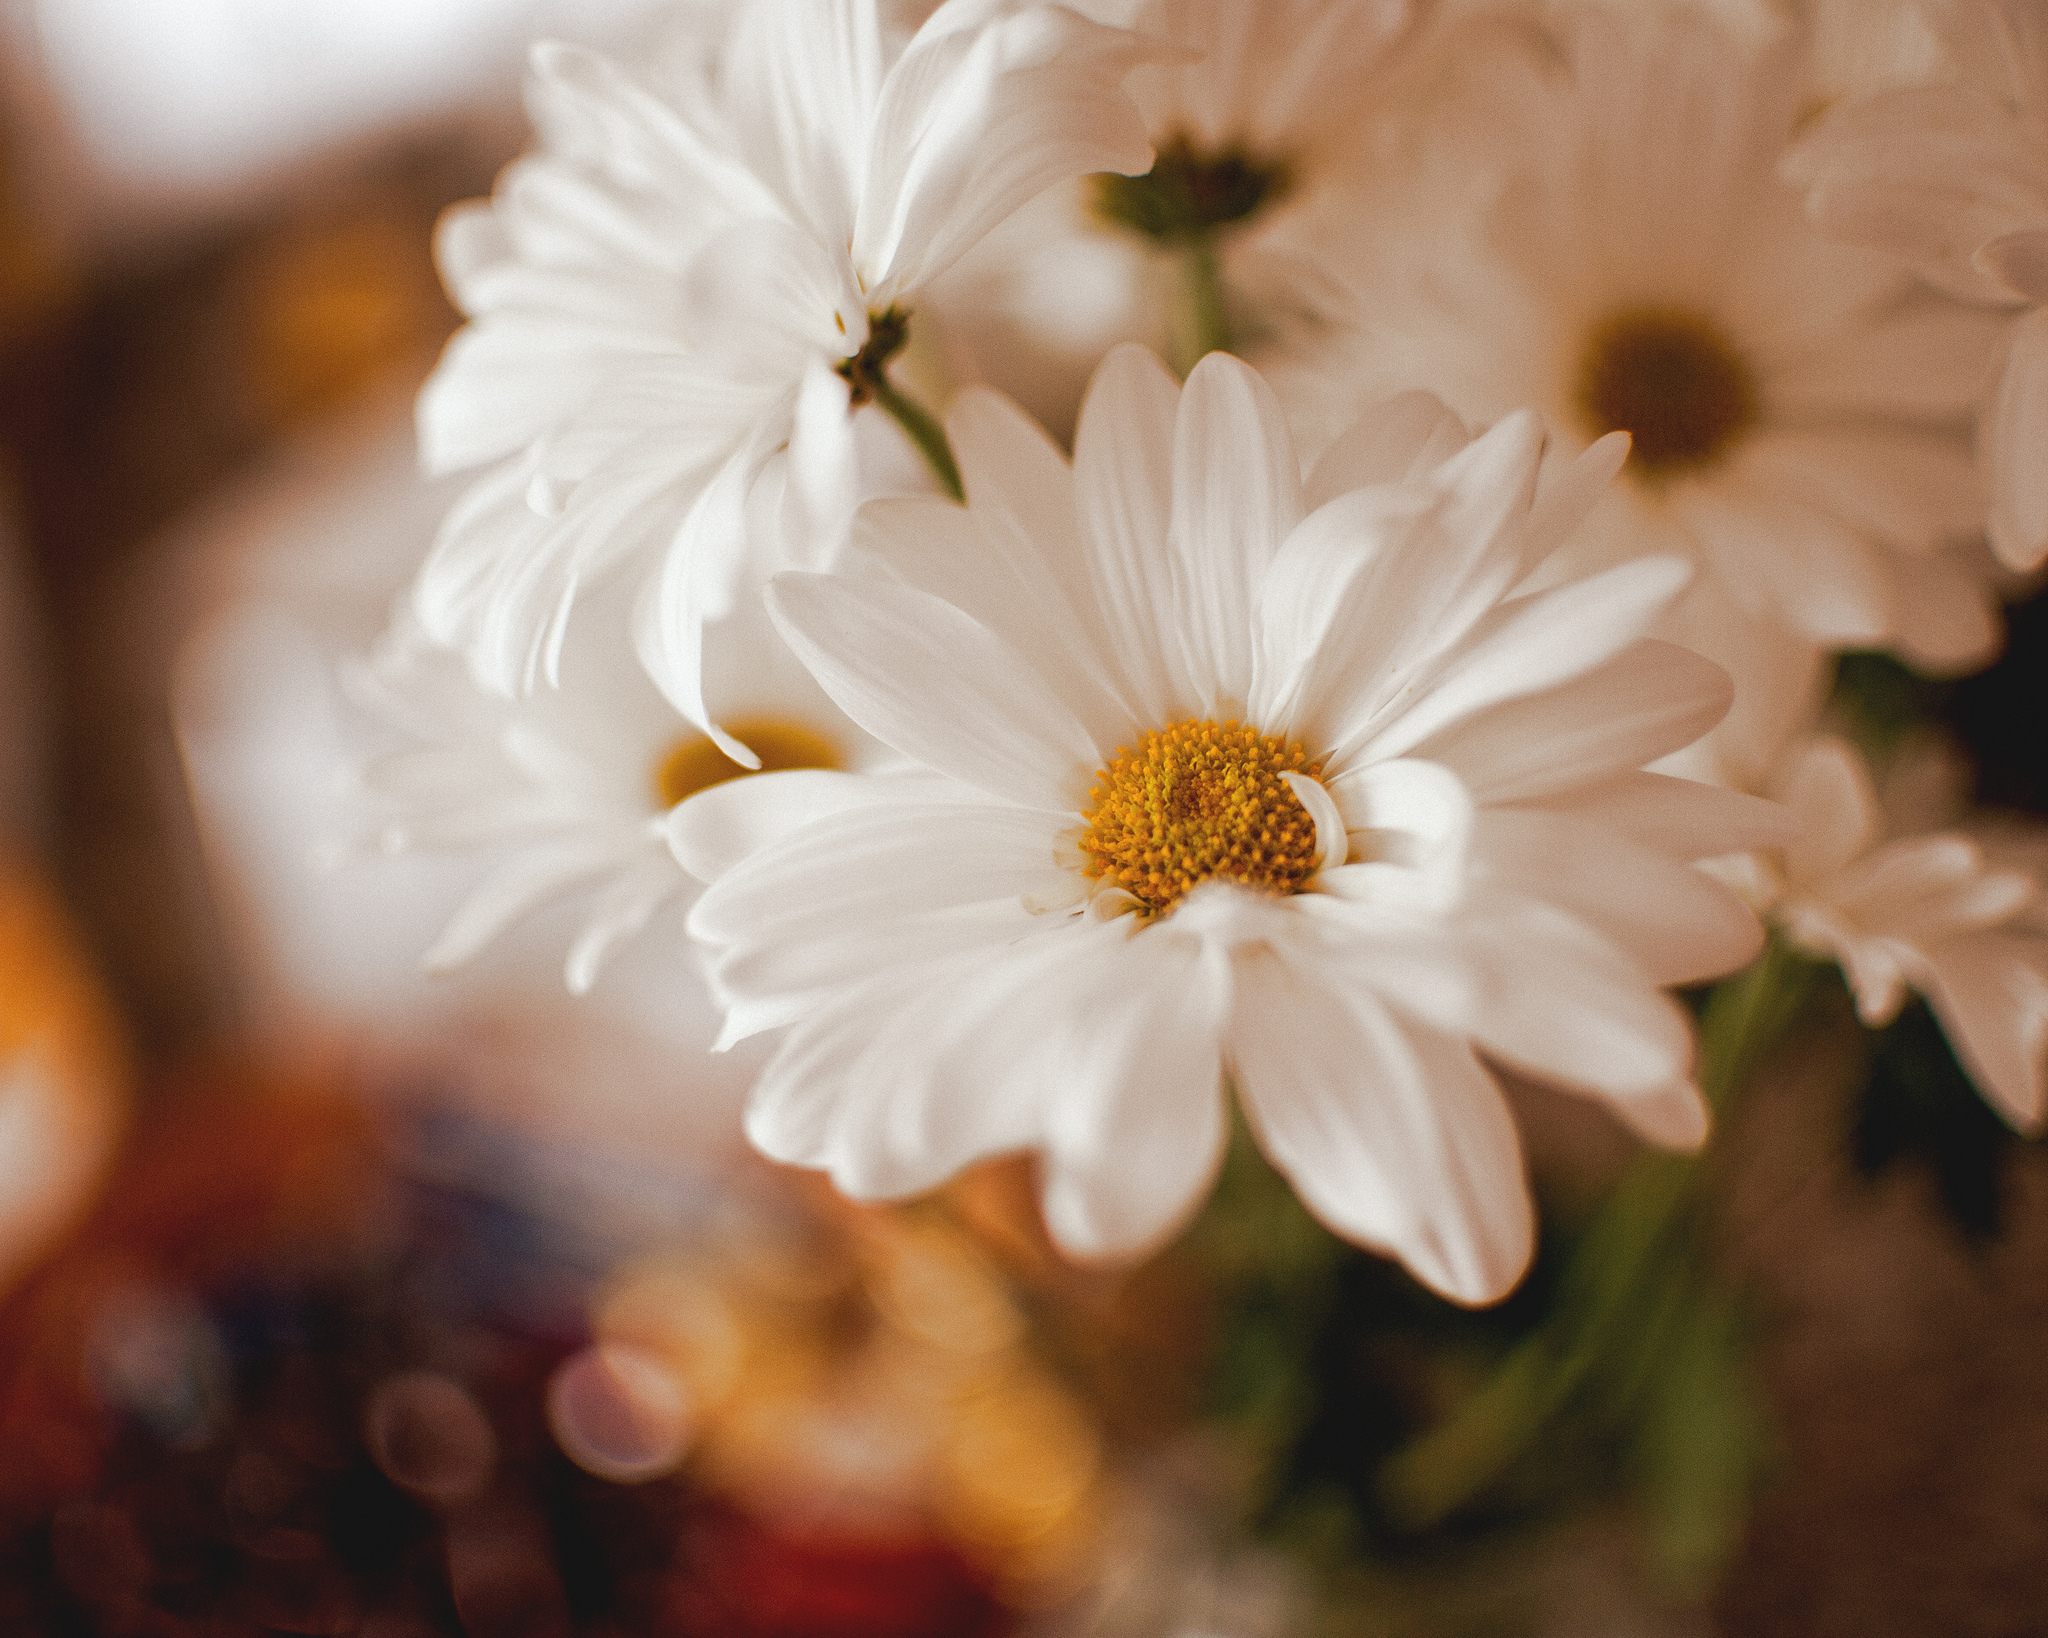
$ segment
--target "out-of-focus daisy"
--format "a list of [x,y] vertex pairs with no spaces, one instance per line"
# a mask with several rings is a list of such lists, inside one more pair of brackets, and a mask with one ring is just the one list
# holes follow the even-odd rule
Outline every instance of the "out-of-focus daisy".
[[1626,472],[1570,560],[1576,568],[1652,550],[1686,555],[1703,571],[1666,631],[1725,664],[1736,677],[1739,713],[1776,677],[1811,668],[1819,650],[1888,646],[1923,667],[1948,671],[1980,664],[1999,641],[1994,600],[1981,572],[1954,548],[1983,527],[1983,504],[1965,433],[1994,339],[1987,319],[1924,295],[1886,258],[1821,239],[1776,171],[1807,87],[1799,38],[1732,32],[1672,8],[1643,19],[1583,10],[1563,20],[1551,54],[1504,28],[1490,53],[1471,52],[1465,99],[1445,116],[1444,147],[1454,163],[1428,172],[1421,190],[1430,209],[1477,164],[1499,180],[1471,235],[1418,231],[1398,215],[1326,212],[1308,237],[1351,281],[1349,326],[1277,383],[1311,429],[1336,426],[1366,394],[1424,386],[1480,425],[1522,404],[1538,405],[1569,450],[1619,427],[1635,438]]
[[[393,807],[376,840],[391,853],[510,847],[510,856],[471,894],[426,956],[430,970],[458,966],[529,911],[569,896],[587,905],[565,966],[568,987],[587,992],[606,959],[690,885],[665,844],[665,824],[674,807],[697,791],[751,771],[664,698],[621,636],[633,588],[621,582],[588,595],[597,606],[567,634],[552,687],[507,697],[482,686],[461,654],[436,642],[403,608],[371,656],[346,674],[360,705],[404,735],[410,746],[368,767],[368,781]],[[770,458],[750,491],[733,608],[702,633],[712,685],[704,696],[713,719],[746,728],[739,737],[765,768],[865,766],[877,749],[822,693],[773,628],[760,597],[767,576],[783,566],[827,567],[843,547],[857,502],[872,495],[929,493],[930,480],[880,422],[861,422],[827,483],[809,482],[785,453]]]
[[[424,957],[430,971],[456,967],[539,907],[573,896],[584,906],[564,967],[569,990],[585,994],[611,954],[696,884],[678,865],[667,842],[667,827],[678,805],[707,788],[751,773],[673,708],[620,646],[572,638],[558,686],[513,699],[481,688],[460,655],[435,643],[402,616],[371,656],[344,674],[359,705],[406,736],[406,746],[372,762],[364,777],[389,806],[374,843],[386,852],[507,850],[504,860],[472,891]],[[854,766],[871,743],[827,701],[758,613],[751,622],[733,618],[714,630],[714,641],[736,649],[733,673],[745,682],[723,696],[724,716],[769,770]]]
[[451,515],[417,588],[417,614],[436,639],[464,650],[486,684],[509,693],[555,673],[570,606],[581,590],[630,564],[642,588],[636,629],[643,659],[677,709],[744,761],[752,754],[717,725],[704,701],[702,629],[733,605],[748,495],[765,461],[786,445],[799,494],[830,483],[847,458],[847,408],[878,400],[920,434],[931,429],[887,378],[919,291],[988,229],[1047,186],[1088,172],[1144,169],[1152,158],[1122,76],[1154,46],[1055,6],[947,0],[908,38],[885,25],[874,0],[748,0],[703,62],[675,52],[653,81],[590,52],[555,45],[537,50],[531,92],[541,151],[509,169],[492,201],[452,213],[441,238],[442,266],[471,320],[421,397],[422,446],[433,470],[496,462]]
[[1802,824],[1799,836],[1771,859],[1769,916],[1796,947],[1838,961],[1866,1025],[1890,1023],[1911,991],[1924,996],[1977,1087],[2010,1125],[2027,1134],[2040,1131],[2048,1106],[2043,1076],[2048,1047],[2048,913],[2033,873],[2003,866],[1975,839],[1956,830],[1893,837],[1864,762],[1848,744],[1824,735],[1802,742],[1789,752],[1772,791]]
[[[1105,174],[1048,196],[966,263],[938,292],[949,359],[961,374],[1023,389],[1069,423],[1081,385],[1109,344],[1140,340],[1188,364],[1212,346],[1244,351],[1286,309],[1313,300],[1300,268],[1263,259],[1259,248],[1272,224],[1341,181],[1371,169],[1393,123],[1382,118],[1398,65],[1434,10],[1434,0],[1089,0],[1081,9],[1181,47],[1181,59],[1139,67],[1128,82],[1158,157],[1144,175]],[[1048,378],[1070,384],[1062,394],[1032,390]]]
[[1927,9],[1946,47],[1953,78],[1900,89],[1835,108],[1790,157],[1787,173],[1809,185],[1808,211],[1822,231],[1897,256],[1930,282],[1970,302],[2024,311],[2011,326],[2001,371],[1988,384],[1980,418],[1981,450],[1991,479],[1990,538],[2001,559],[2016,569],[2032,568],[2048,552],[2048,313],[2048,16],[2036,0],[1929,0]]
[[1705,1133],[1685,1017],[1656,987],[1722,973],[1751,956],[1759,934],[1740,902],[1685,861],[1775,826],[1778,811],[1745,796],[1638,771],[1712,725],[1729,698],[1717,667],[1639,633],[1686,580],[1684,564],[1647,557],[1548,592],[1514,594],[1605,488],[1624,441],[1602,441],[1538,493],[1542,438],[1533,416],[1513,416],[1476,441],[1435,401],[1411,394],[1338,441],[1305,481],[1270,391],[1235,358],[1210,356],[1180,392],[1157,361],[1134,347],[1111,354],[1084,405],[1073,467],[1003,399],[966,393],[948,421],[970,503],[881,502],[863,511],[846,574],[777,576],[769,600],[792,645],[847,715],[923,771],[910,778],[776,773],[709,791],[677,816],[678,855],[712,883],[691,915],[729,1002],[728,1040],[790,1025],[750,1107],[750,1134],[771,1156],[819,1167],[860,1197],[914,1193],[986,1154],[1036,1150],[1051,1232],[1081,1254],[1153,1244],[1205,1193],[1226,1137],[1221,1078],[1231,1076],[1262,1148],[1333,1229],[1401,1257],[1431,1286],[1467,1302],[1499,1296],[1526,1264],[1532,1224],[1514,1124],[1483,1056],[1602,1099],[1652,1141],[1690,1145]]

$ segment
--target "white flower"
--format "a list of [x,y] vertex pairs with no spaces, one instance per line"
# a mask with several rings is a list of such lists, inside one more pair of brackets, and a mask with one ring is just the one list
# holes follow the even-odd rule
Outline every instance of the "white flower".
[[1073,465],[1001,398],[963,393],[949,421],[970,503],[878,502],[856,524],[855,574],[777,576],[769,600],[792,645],[850,717],[922,770],[905,776],[770,775],[707,792],[674,827],[680,857],[712,883],[691,916],[730,1004],[727,1040],[790,1024],[750,1108],[749,1133],[773,1157],[826,1168],[851,1195],[914,1193],[986,1154],[1037,1150],[1051,1232],[1082,1254],[1153,1244],[1200,1201],[1225,1143],[1221,1077],[1230,1075],[1264,1151],[1335,1230],[1398,1255],[1434,1287],[1467,1302],[1499,1296],[1525,1266],[1532,1230],[1516,1131],[1482,1055],[1602,1099],[1649,1139],[1687,1145],[1704,1135],[1686,1018],[1655,986],[1701,979],[1749,959],[1759,932],[1740,902],[1685,861],[1774,826],[1778,811],[1749,797],[1637,771],[1711,725],[1729,697],[1717,667],[1637,633],[1685,582],[1684,565],[1652,558],[1531,596],[1515,590],[1599,496],[1624,441],[1604,441],[1537,494],[1542,439],[1532,416],[1512,416],[1476,442],[1434,401],[1412,394],[1339,441],[1305,481],[1269,390],[1236,359],[1212,354],[1180,392],[1156,359],[1129,347],[1107,359],[1083,409]]
[[1182,62],[1141,68],[1129,84],[1156,144],[1176,143],[1212,163],[1232,154],[1256,171],[1274,173],[1282,189],[1319,165],[1340,165],[1356,156],[1362,100],[1387,69],[1396,49],[1420,25],[1433,0],[1271,0],[1258,6],[1219,0],[1096,0],[1094,15],[1170,40],[1187,54]]
[[1787,172],[1810,185],[1807,208],[1823,231],[1893,254],[1937,286],[1972,302],[2028,309],[2011,326],[2002,368],[1985,395],[1979,432],[1991,482],[1990,539],[2002,560],[2016,569],[2033,568],[2048,550],[2048,360],[2048,53],[2048,20],[2037,0],[1936,0],[1928,7],[1952,59],[1953,80],[1896,90],[1836,109],[1798,146]]
[[1888,838],[1885,816],[1862,760],[1847,743],[1822,735],[1790,750],[1771,792],[1801,821],[1800,835],[1781,852],[1769,914],[1796,947],[1838,961],[1866,1025],[1881,1026],[1897,1016],[1909,990],[1924,995],[1973,1081],[2009,1124],[2026,1133],[2039,1131],[2048,1108],[2042,1061],[2048,1050],[2048,921],[2034,875],[1997,865],[1978,841],[1955,830]]
[[511,693],[555,674],[572,601],[596,580],[630,569],[642,591],[635,622],[642,659],[678,709],[744,761],[750,754],[717,725],[704,699],[702,629],[733,606],[748,493],[767,458],[786,445],[799,494],[830,488],[847,458],[847,406],[877,390],[918,291],[1011,210],[1052,184],[1093,170],[1145,168],[1151,155],[1120,78],[1153,47],[1055,6],[946,0],[906,42],[883,27],[873,0],[747,0],[707,65],[684,60],[653,84],[590,52],[552,45],[535,52],[532,97],[542,150],[508,170],[493,201],[452,213],[440,242],[445,274],[473,324],[458,336],[421,399],[422,448],[431,469],[496,462],[450,517],[416,590],[418,615],[435,638],[463,649],[488,685]]
[[[668,905],[693,896],[697,885],[678,865],[666,837],[675,812],[698,792],[747,773],[660,695],[627,651],[601,641],[603,620],[589,622],[590,640],[571,640],[558,686],[513,700],[481,688],[458,653],[438,646],[401,616],[368,659],[342,673],[358,705],[406,735],[407,747],[371,762],[363,776],[389,809],[374,839],[383,852],[500,850],[506,856],[467,897],[424,957],[430,971],[445,971],[466,962],[520,919],[557,900],[578,899],[579,927],[566,955],[564,981],[579,996],[591,989],[606,961]],[[871,760],[873,747],[820,693],[758,613],[750,621],[737,614],[713,630],[714,647],[735,650],[730,673],[744,682],[718,702],[767,768],[849,767]]]
[[[1807,86],[1797,34],[1759,41],[1668,10],[1646,21],[1581,10],[1560,33],[1557,59],[1522,48],[1517,33],[1460,65],[1472,82],[1442,132],[1451,163],[1417,179],[1418,204],[1440,220],[1481,169],[1500,179],[1471,236],[1423,231],[1401,214],[1336,211],[1312,227],[1321,252],[1350,271],[1350,331],[1275,383],[1309,425],[1337,425],[1371,394],[1421,386],[1479,425],[1526,403],[1538,406],[1569,449],[1619,427],[1636,439],[1625,474],[1570,561],[1576,568],[1652,550],[1689,556],[1703,569],[1666,633],[1724,663],[1736,677],[1739,717],[1828,649],[1891,647],[1919,666],[1947,672],[1980,664],[1998,644],[1996,605],[1984,573],[1953,548],[1982,530],[1984,507],[1965,433],[1992,344],[1989,319],[1932,298],[1883,257],[1821,239],[1775,171]],[[1744,724],[1752,765],[1770,734]]]
[[621,676],[612,687],[578,683],[513,701],[480,689],[460,655],[400,626],[365,663],[343,674],[359,706],[406,732],[410,746],[372,762],[364,776],[394,807],[375,838],[387,853],[509,847],[513,850],[468,896],[424,957],[430,971],[444,971],[467,961],[520,917],[561,897],[595,891],[566,959],[565,981],[575,994],[589,990],[607,957],[688,886],[663,841],[662,767],[677,746],[701,737],[640,676]]
[[1289,309],[1313,301],[1301,268],[1261,255],[1269,229],[1331,186],[1371,169],[1398,66],[1435,7],[1431,0],[1090,0],[1082,9],[1180,47],[1176,60],[1139,67],[1127,82],[1157,155],[1151,172],[1127,179],[1108,174],[1048,196],[990,240],[935,291],[948,359],[957,374],[1024,394],[1068,428],[1082,384],[1109,345],[1133,339],[1192,360],[1206,339],[1190,334],[1187,256],[1198,242],[1214,260],[1220,298],[1241,352]]

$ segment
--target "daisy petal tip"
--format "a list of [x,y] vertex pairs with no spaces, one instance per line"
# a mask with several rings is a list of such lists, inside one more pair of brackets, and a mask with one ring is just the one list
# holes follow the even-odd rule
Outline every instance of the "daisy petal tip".
[[1341,867],[1348,858],[1349,840],[1345,824],[1335,801],[1320,781],[1292,770],[1282,772],[1281,777],[1309,813],[1315,825],[1317,840],[1317,872]]
[[1548,442],[1548,433],[1541,416],[1533,409],[1519,408],[1500,418],[1482,438],[1504,445],[1517,456],[1532,460],[1539,456]]
[[1697,564],[1689,558],[1674,554],[1655,554],[1638,559],[1638,571],[1651,589],[1649,595],[1662,598],[1662,607],[1667,607],[1691,585],[1697,574]]
[[1577,459],[1592,469],[1605,469],[1605,477],[1610,481],[1619,474],[1625,466],[1633,447],[1633,435],[1626,430],[1614,430],[1594,441]]
[[2025,527],[2009,515],[2006,506],[1994,506],[1988,524],[1989,543],[1996,558],[2003,566],[2017,573],[2027,573],[2039,567],[2048,556],[2048,529]]
[[1040,1199],[1041,1211],[1048,1235],[1068,1260],[1080,1266],[1111,1267],[1134,1264],[1167,1244],[1192,1216],[1204,1193],[1186,1202],[1163,1223],[1112,1210],[1105,1212],[1099,1184],[1093,1192],[1083,1180],[1073,1177],[1063,1169],[1048,1165]]
[[1533,1215],[1526,1205],[1516,1220],[1523,1225],[1520,1232],[1458,1248],[1431,1239],[1428,1243],[1402,1247],[1395,1254],[1419,1281],[1447,1300],[1471,1310],[1493,1306],[1509,1296],[1522,1281],[1533,1261],[1535,1245]]
[[707,734],[724,754],[750,771],[757,772],[762,768],[761,756],[715,723],[706,723]]
[[537,79],[556,83],[567,78],[572,70],[590,53],[555,37],[535,40],[529,47],[526,56],[529,73]]
[[1624,1124],[1642,1140],[1666,1151],[1693,1153],[1704,1146],[1712,1128],[1709,1108],[1699,1088],[1691,1081],[1676,1081],[1645,1096],[1615,1102],[1611,1107]]

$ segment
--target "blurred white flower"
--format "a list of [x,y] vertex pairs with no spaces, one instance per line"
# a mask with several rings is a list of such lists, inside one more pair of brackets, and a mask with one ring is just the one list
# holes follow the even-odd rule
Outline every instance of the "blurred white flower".
[[[1206,201],[1220,208],[1236,202],[1256,208],[1264,199],[1243,193],[1246,183],[1260,180],[1282,191],[1323,167],[1344,165],[1359,158],[1361,107],[1367,93],[1432,8],[1433,0],[1272,0],[1256,6],[1233,0],[1097,0],[1083,8],[1102,19],[1165,38],[1185,52],[1184,61],[1139,68],[1129,85],[1157,145],[1198,168],[1167,180],[1175,184],[1205,175],[1215,190]],[[1219,169],[1236,178],[1234,197],[1225,197],[1227,178]]]
[[[1237,352],[1312,295],[1299,267],[1264,259],[1259,247],[1272,224],[1332,184],[1370,170],[1384,130],[1388,86],[1436,0],[1084,0],[1080,8],[1103,21],[1131,28],[1180,48],[1175,60],[1140,66],[1128,81],[1157,155],[1143,176],[1102,175],[1050,195],[970,258],[935,292],[949,361],[959,375],[1021,393],[1065,432],[1089,372],[1111,344],[1131,339],[1192,361],[1208,340],[1199,330],[1221,324]],[[1211,259],[1209,288],[1191,287],[1187,260],[1198,245]],[[1190,310],[1205,300],[1222,305],[1206,317]]]
[[1955,77],[1939,83],[1900,89],[1834,109],[1788,158],[1787,174],[1809,185],[1808,213],[1825,232],[1896,256],[1931,283],[1970,302],[2027,310],[2010,327],[2002,369],[1988,384],[1980,414],[1980,440],[1991,484],[1990,539],[2000,558],[2015,569],[2033,568],[2048,549],[2048,315],[2048,17],[2037,0],[1931,0],[1928,9],[1945,43]]
[[1515,590],[1593,505],[1622,457],[1623,440],[1604,440],[1538,493],[1542,438],[1533,416],[1512,416],[1475,442],[1436,401],[1410,394],[1339,441],[1304,481],[1271,392],[1235,358],[1211,356],[1179,391],[1156,359],[1129,347],[1106,360],[1083,410],[1073,465],[1001,398],[963,393],[949,420],[970,503],[881,502],[863,511],[845,575],[778,575],[769,602],[792,645],[847,714],[923,771],[904,777],[773,774],[710,791],[677,816],[678,855],[711,884],[691,915],[729,1005],[727,1040],[792,1025],[753,1097],[749,1133],[773,1157],[825,1168],[854,1196],[911,1194],[995,1152],[1037,1150],[1050,1231],[1084,1255],[1151,1245],[1200,1201],[1226,1141],[1221,1077],[1232,1077],[1261,1146],[1322,1219],[1465,1302],[1500,1296],[1526,1265],[1532,1228],[1515,1127],[1483,1055],[1606,1101],[1652,1141],[1690,1145],[1705,1133],[1686,1018],[1656,987],[1722,973],[1750,958],[1759,930],[1740,902],[1685,861],[1777,828],[1778,810],[1753,798],[1638,771],[1712,725],[1729,698],[1717,667],[1639,633],[1685,583],[1684,564],[1648,557],[1543,593]]
[[[481,688],[460,655],[435,643],[402,614],[369,657],[343,672],[357,705],[404,734],[408,746],[369,763],[364,779],[388,804],[374,843],[386,853],[497,850],[502,861],[470,892],[424,958],[433,972],[459,966],[529,913],[559,900],[577,898],[579,927],[566,956],[565,982],[573,994],[587,993],[607,959],[679,896],[693,896],[697,885],[677,864],[666,836],[675,808],[702,790],[749,773],[664,699],[624,646],[605,640],[616,625],[600,612],[570,637],[558,686],[511,699]],[[768,769],[852,767],[872,761],[873,744],[830,703],[770,628],[756,600],[711,630],[713,653],[730,658],[720,712]]]
[[826,510],[850,460],[847,408],[888,389],[883,367],[905,338],[908,307],[924,285],[991,227],[1044,188],[1082,173],[1148,166],[1151,152],[1120,79],[1153,46],[1054,6],[946,0],[907,41],[883,25],[874,0],[753,0],[732,10],[729,34],[699,62],[675,52],[655,84],[591,52],[553,45],[536,51],[531,94],[541,151],[507,171],[493,200],[451,213],[440,241],[444,272],[472,324],[457,337],[419,404],[424,457],[434,471],[496,461],[451,515],[417,586],[417,614],[436,639],[463,650],[487,685],[510,694],[555,674],[571,605],[582,590],[629,565],[641,590],[634,621],[641,658],[677,709],[743,761],[752,755],[718,726],[705,700],[703,628],[734,605],[749,492],[768,457],[788,446],[793,494]]
[[[1526,403],[1540,407],[1568,450],[1619,427],[1635,437],[1625,476],[1567,561],[1574,570],[1648,551],[1684,554],[1703,569],[1665,633],[1725,664],[1736,677],[1740,760],[1754,766],[1775,731],[1748,720],[1829,649],[1890,647],[1921,667],[1947,672],[1980,664],[1999,642],[1995,601],[1982,568],[1957,548],[1983,529],[1984,505],[1965,433],[1993,346],[1993,322],[1922,292],[1888,259],[1820,238],[1775,170],[1809,87],[1797,32],[1759,39],[1668,9],[1644,19],[1582,9],[1561,22],[1555,51],[1531,49],[1526,29],[1465,36],[1464,92],[1444,111],[1438,165],[1421,174],[1416,196],[1434,231],[1401,214],[1336,209],[1302,226],[1310,245],[1350,280],[1348,327],[1275,381],[1307,427],[1333,428],[1377,392],[1424,386],[1480,425]],[[1480,209],[1461,205],[1490,185]]]
[[595,888],[594,898],[566,958],[565,981],[576,994],[589,990],[607,956],[688,885],[666,847],[661,823],[673,803],[669,767],[693,740],[724,761],[712,743],[680,718],[644,678],[628,677],[623,687],[591,687],[584,678],[515,701],[481,690],[461,657],[401,624],[365,663],[343,674],[358,705],[404,732],[412,744],[371,763],[365,778],[394,808],[374,840],[386,852],[514,849],[466,898],[424,957],[428,969],[442,972],[467,960],[524,914],[563,897]]
[[2042,1062],[2048,1050],[2048,919],[2034,874],[2000,865],[1977,840],[1958,831],[1888,837],[1886,817],[1860,755],[1841,740],[1821,735],[1791,749],[1771,791],[1801,822],[1800,834],[1775,857],[1768,914],[1796,947],[1838,961],[1866,1025],[1890,1023],[1912,990],[1924,996],[1974,1083],[2009,1124],[2025,1133],[2039,1132],[2048,1109]]

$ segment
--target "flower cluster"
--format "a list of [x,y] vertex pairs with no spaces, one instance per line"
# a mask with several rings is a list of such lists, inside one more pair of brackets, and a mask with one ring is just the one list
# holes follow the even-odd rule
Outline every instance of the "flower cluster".
[[1862,754],[1818,726],[1831,660],[1858,649],[1952,676],[1997,654],[2004,576],[2048,552],[2048,319],[2048,30],[2023,0],[1946,0],[1937,80],[1832,101],[1801,23],[1679,6],[1438,8],[1416,0],[755,1],[689,9],[641,63],[543,45],[532,61],[536,149],[443,226],[441,264],[467,319],[419,402],[426,465],[477,470],[359,686],[420,743],[374,776],[396,801],[389,846],[514,845],[434,953],[455,961],[547,899],[587,892],[571,987],[677,901],[727,1016],[726,1041],[778,1033],[747,1118],[755,1143],[864,1197],[916,1194],[990,1155],[1034,1154],[1050,1233],[1078,1256],[1155,1246],[1206,1197],[1239,1107],[1255,1141],[1318,1218],[1461,1302],[1498,1298],[1529,1261],[1533,1218],[1503,1072],[1597,1098],[1647,1141],[1685,1148],[1707,1135],[1690,1016],[1667,992],[1742,969],[1766,935],[1840,963],[1868,1023],[1925,994],[1982,1092],[2017,1127],[2041,1123],[2048,927],[2033,874],[1954,832],[1886,841]]

